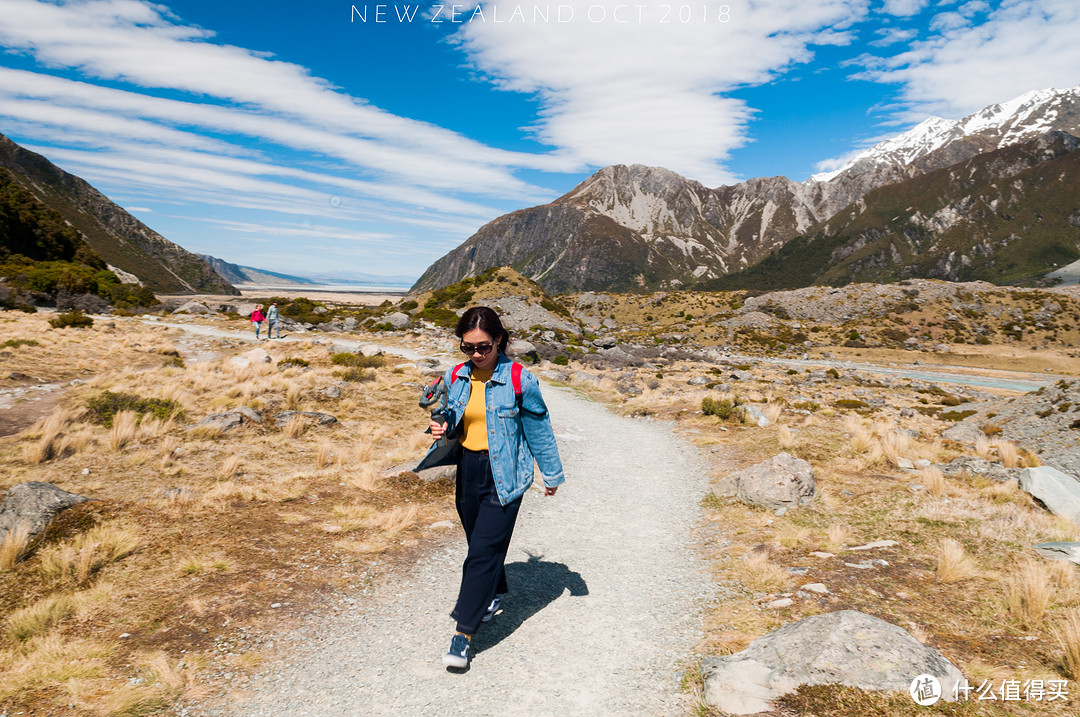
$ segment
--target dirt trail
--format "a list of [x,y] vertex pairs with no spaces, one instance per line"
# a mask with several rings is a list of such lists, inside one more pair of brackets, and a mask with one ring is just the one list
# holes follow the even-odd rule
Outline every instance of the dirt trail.
[[707,469],[695,449],[673,434],[670,425],[619,417],[567,390],[545,388],[568,481],[553,499],[531,490],[525,497],[506,566],[511,589],[502,611],[477,634],[472,667],[462,675],[449,672],[440,664],[455,623],[447,616],[455,600],[464,548],[463,535],[435,549],[413,566],[399,568],[343,614],[321,616],[281,639],[248,686],[181,710],[191,715],[559,715],[686,715],[688,697],[678,690],[682,668],[700,634],[701,612],[714,591],[707,567],[692,545],[692,531],[702,517],[697,502],[708,488]]

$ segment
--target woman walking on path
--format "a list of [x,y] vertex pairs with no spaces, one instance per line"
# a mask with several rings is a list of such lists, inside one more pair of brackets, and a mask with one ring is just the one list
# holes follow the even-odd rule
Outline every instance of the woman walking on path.
[[250,314],[250,319],[254,326],[256,339],[260,338],[259,334],[262,322],[266,319],[262,311],[262,305],[257,303],[255,310]]
[[481,623],[492,619],[499,606],[501,595],[507,592],[504,564],[522,497],[532,484],[534,458],[542,473],[546,496],[553,496],[565,479],[547,408],[535,377],[504,356],[509,337],[496,312],[487,307],[474,307],[465,312],[455,327],[461,349],[471,360],[447,372],[445,378],[449,392],[445,425],[432,420],[429,428],[434,438],[460,439],[461,450],[453,457],[457,459],[456,507],[466,534],[468,546],[457,603],[451,615],[457,622],[457,630],[442,661],[448,667],[463,668],[468,665],[470,641]]

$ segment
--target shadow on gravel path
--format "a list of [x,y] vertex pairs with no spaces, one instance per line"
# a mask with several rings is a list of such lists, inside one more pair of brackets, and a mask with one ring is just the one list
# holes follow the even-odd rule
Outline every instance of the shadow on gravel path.
[[474,654],[478,654],[489,648],[493,647],[512,634],[524,623],[563,595],[568,589],[571,596],[585,596],[589,594],[588,588],[582,576],[561,563],[544,561],[542,556],[530,555],[527,561],[507,564],[505,568],[510,592],[502,597],[502,606],[491,621],[482,625],[473,642]]

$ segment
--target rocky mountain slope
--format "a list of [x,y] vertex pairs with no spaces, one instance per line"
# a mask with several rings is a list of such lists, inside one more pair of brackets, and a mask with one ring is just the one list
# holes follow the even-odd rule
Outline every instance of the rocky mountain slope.
[[984,280],[999,283],[1029,283],[1080,257],[1080,139],[1068,133],[1051,132],[1019,145],[1008,146],[905,181],[875,189],[854,204],[790,242],[752,268],[708,283],[706,288],[771,290],[819,284],[840,285],[855,282],[889,282],[912,277],[938,278],[956,281]]
[[111,266],[136,277],[143,283],[158,292],[173,293],[197,292],[202,293],[239,294],[237,290],[214,271],[206,261],[162,237],[103,195],[82,179],[64,171],[39,154],[27,150],[0,133],[0,166],[8,170],[17,183],[44,204],[57,212],[80,233],[88,245]]
[[198,254],[199,257],[203,259],[224,279],[234,284],[248,284],[282,286],[295,285],[299,286],[310,285],[317,283],[309,279],[231,263],[210,255]]
[[991,106],[956,122],[933,117],[909,131],[860,153],[838,170],[798,183],[783,177],[757,178],[735,185],[711,189],[662,168],[618,165],[604,168],[563,196],[546,205],[520,210],[489,222],[464,243],[434,263],[414,285],[414,290],[430,290],[476,274],[491,266],[511,265],[551,291],[654,289],[706,282],[753,266],[789,241],[827,220],[874,189],[903,182],[1003,148],[1030,141],[1055,130],[1080,136],[1080,87],[1062,91],[1046,90],[1029,93],[1006,103]]

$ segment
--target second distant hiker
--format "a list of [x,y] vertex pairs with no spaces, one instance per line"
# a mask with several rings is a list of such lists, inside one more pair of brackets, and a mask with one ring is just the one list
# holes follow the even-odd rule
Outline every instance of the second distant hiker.
[[[280,333],[278,307],[277,302],[272,302],[266,313],[267,329],[267,338],[281,338]],[[276,337],[272,334],[276,333]]]

